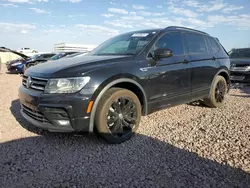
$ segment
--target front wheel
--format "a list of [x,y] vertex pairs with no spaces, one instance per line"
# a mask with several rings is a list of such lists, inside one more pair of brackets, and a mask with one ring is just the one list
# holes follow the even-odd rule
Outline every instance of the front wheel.
[[121,143],[131,138],[136,131],[138,129],[141,117],[141,105],[139,100],[137,96],[132,92],[126,89],[118,88],[111,88],[103,95],[98,105],[95,118],[95,124],[98,134],[104,138],[108,143],[116,144]]
[[204,99],[204,104],[210,107],[214,108],[221,107],[225,102],[225,96],[227,92],[228,86],[226,81],[224,77],[220,76],[217,76],[214,81],[212,85],[210,90],[210,94],[209,98]]

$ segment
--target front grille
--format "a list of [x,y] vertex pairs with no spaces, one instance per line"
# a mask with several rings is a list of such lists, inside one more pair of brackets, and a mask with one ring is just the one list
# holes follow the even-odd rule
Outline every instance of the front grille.
[[27,88],[34,89],[32,90],[44,91],[47,83],[48,81],[48,79],[33,77],[29,77],[25,75],[23,75],[23,79],[22,82],[23,86],[25,86]]
[[246,64],[235,64],[235,67],[246,67],[250,66],[250,63]]
[[34,110],[30,108],[29,108],[26,106],[22,104],[22,106],[23,112],[31,118],[37,121],[44,123],[51,123],[47,120],[49,119],[46,119],[42,113],[36,110]]
[[231,71],[241,72],[245,72],[250,70],[246,67],[233,67],[232,66]]

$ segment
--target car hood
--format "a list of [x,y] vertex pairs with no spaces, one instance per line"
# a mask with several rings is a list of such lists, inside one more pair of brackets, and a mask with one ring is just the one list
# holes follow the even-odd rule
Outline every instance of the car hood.
[[230,61],[231,59],[231,64],[242,65],[250,65],[250,58],[231,58]]
[[[63,71],[67,68],[67,75],[68,77],[68,73],[73,71],[75,76],[101,66],[105,66],[113,62],[118,61],[129,59],[132,57],[130,56],[81,56],[79,57],[75,57],[67,59],[61,59],[52,61],[48,61],[35,66],[28,69],[25,73],[27,75],[45,77],[49,77],[47,78],[53,77],[60,76],[58,77],[65,76]],[[86,66],[81,66],[84,65]]]

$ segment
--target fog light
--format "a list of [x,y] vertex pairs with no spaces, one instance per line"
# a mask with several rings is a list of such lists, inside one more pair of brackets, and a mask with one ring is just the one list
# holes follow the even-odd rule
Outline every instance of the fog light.
[[70,124],[69,120],[58,120],[58,123],[63,126],[69,125]]

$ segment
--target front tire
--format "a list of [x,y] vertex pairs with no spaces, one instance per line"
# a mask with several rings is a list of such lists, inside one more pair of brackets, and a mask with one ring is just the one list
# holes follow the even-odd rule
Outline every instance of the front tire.
[[224,77],[222,76],[217,76],[214,81],[211,87],[210,92],[209,98],[205,99],[204,100],[204,104],[208,106],[209,107],[215,108],[223,106],[225,102],[225,96],[227,92],[228,88],[227,88],[228,86],[226,81]]
[[118,88],[111,88],[103,95],[97,107],[95,118],[95,124],[98,134],[102,137],[109,143],[118,144],[130,139],[138,129],[141,117],[141,104],[137,96],[132,92],[126,89]]

